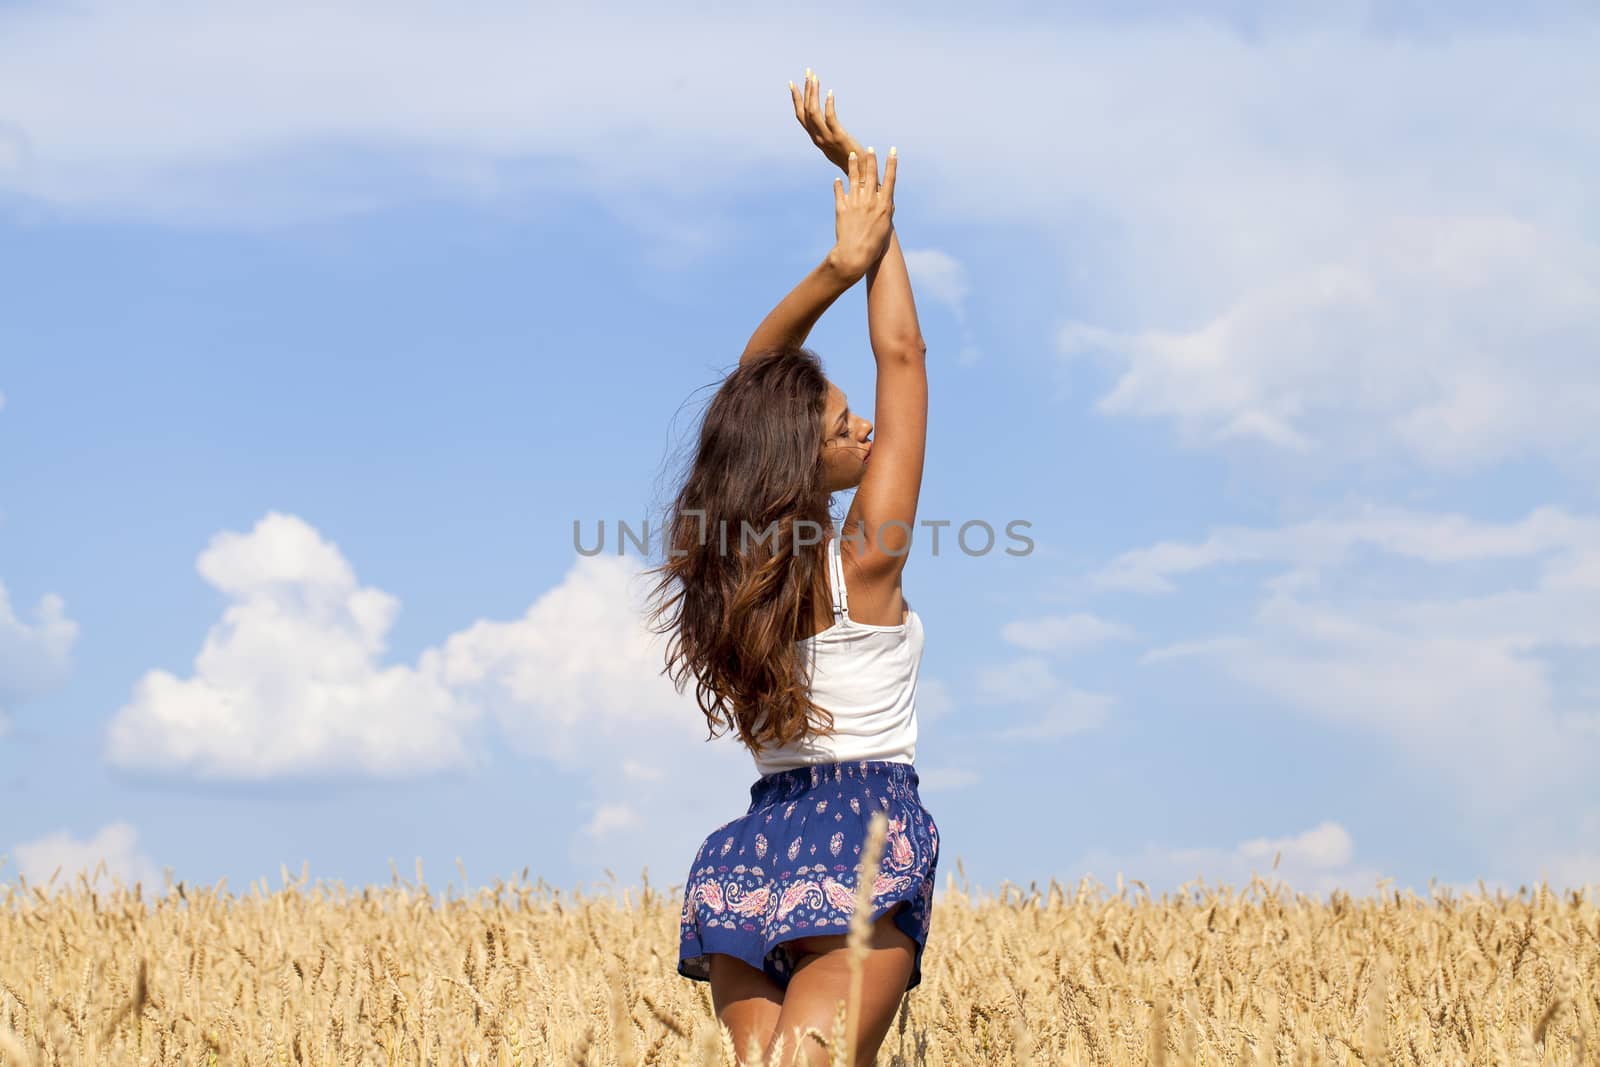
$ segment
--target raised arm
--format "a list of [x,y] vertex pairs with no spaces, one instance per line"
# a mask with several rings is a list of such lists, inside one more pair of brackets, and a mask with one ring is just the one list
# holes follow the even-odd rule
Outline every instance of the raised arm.
[[840,262],[835,250],[830,250],[828,256],[802,279],[763,320],[750,339],[740,359],[740,364],[744,365],[762,353],[781,346],[801,347],[823,312],[860,279],[862,273],[854,272]]
[[[880,188],[875,150],[864,150],[839,122],[831,90],[823,102],[817,78],[807,69],[803,94],[789,83],[796,117],[828,160],[845,172],[851,184],[848,197],[835,196],[840,218],[852,216],[851,223],[865,234],[856,245],[867,250],[864,269],[868,288],[869,337],[877,365],[874,440],[867,469],[846,516],[843,533],[853,546],[858,565],[871,578],[897,583],[909,553],[924,465],[927,411],[926,347],[921,333],[903,254],[892,226],[894,188],[898,172],[898,154],[892,147]],[[886,233],[879,237],[885,214],[889,222]]]
[[[863,572],[876,579],[899,576],[907,560],[919,501],[925,458],[928,397],[925,343],[919,326],[906,263],[896,235],[891,229],[887,250],[866,273],[870,341],[877,367],[874,439],[867,468],[845,520],[845,530],[863,532],[855,553]],[[883,188],[891,199],[898,160],[892,150]],[[876,178],[875,153],[868,147],[866,174]]]
[[[864,275],[868,265],[857,249],[851,249],[843,256],[837,243],[821,264],[814,268],[763,320],[750,339],[740,360],[741,365],[764,352],[780,346],[801,346],[825,310]],[[831,161],[848,174],[847,159],[849,152],[860,148],[837,124],[830,91],[825,116],[818,98],[821,88],[808,68],[803,93],[790,81],[789,87],[796,117]]]

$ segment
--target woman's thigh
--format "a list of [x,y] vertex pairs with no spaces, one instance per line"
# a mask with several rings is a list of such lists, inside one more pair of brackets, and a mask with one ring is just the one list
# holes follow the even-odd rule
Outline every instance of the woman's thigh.
[[[785,1045],[781,1066],[827,1064],[827,1051],[813,1040],[803,1046],[807,1055],[796,1059],[797,1035],[812,1026],[831,1039],[838,1000],[848,998],[851,976],[847,935],[819,935],[787,942],[796,961],[776,1024],[775,1038],[781,1034]],[[915,943],[895,924],[893,910],[875,922],[863,965],[856,1046],[858,1064],[871,1064],[898,1011],[914,966]]]
[[735,957],[721,953],[714,953],[709,956],[710,981],[714,1010],[719,1021],[728,1027],[733,1039],[737,1056],[742,1060],[747,1056],[750,1042],[753,1037],[757,1048],[764,1053],[777,1023],[785,994],[762,971]]

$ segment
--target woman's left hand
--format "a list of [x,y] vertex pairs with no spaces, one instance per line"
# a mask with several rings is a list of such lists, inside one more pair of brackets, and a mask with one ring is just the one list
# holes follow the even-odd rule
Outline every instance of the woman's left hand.
[[789,82],[796,116],[817,146],[832,163],[848,174],[849,153],[856,152],[862,159],[866,156],[860,145],[838,122],[831,90],[826,99],[826,110],[819,99],[820,89],[819,78],[808,69],[806,73],[804,91],[796,89],[793,82]]

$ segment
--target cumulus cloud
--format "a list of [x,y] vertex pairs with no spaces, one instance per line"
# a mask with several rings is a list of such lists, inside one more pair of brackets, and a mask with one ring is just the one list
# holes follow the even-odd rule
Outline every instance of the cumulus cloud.
[[79,625],[66,616],[64,599],[55,594],[44,594],[34,609],[32,622],[19,618],[13,608],[7,588],[0,582],[0,733],[4,733],[10,708],[63,684],[69,672],[71,650],[79,631]]
[[114,879],[126,886],[141,883],[146,893],[160,889],[164,881],[154,862],[138,849],[138,831],[127,822],[114,822],[102,828],[87,840],[78,839],[65,830],[14,846],[13,852],[18,871],[30,884],[42,887],[54,877],[53,889],[63,890],[74,886],[80,873],[97,887],[108,887]]
[[482,620],[446,638],[428,662],[436,662],[450,688],[492,711],[503,730],[519,747],[553,761],[575,766],[584,762],[598,745],[644,744],[647,739],[688,741],[705,734],[691,696],[680,695],[663,675],[664,651],[660,640],[645,627],[647,582],[626,557],[582,556],[561,584],[539,596],[522,617],[508,621]]
[[1259,837],[1242,841],[1230,848],[1148,845],[1136,853],[1116,854],[1100,851],[1088,853],[1076,866],[1076,871],[1106,883],[1121,875],[1125,882],[1136,879],[1145,883],[1153,894],[1176,890],[1183,884],[1200,878],[1213,887],[1224,885],[1243,887],[1257,874],[1268,882],[1281,882],[1294,891],[1325,896],[1337,888],[1353,895],[1371,894],[1377,887],[1380,872],[1355,865],[1355,843],[1346,829],[1335,821],[1326,821],[1300,833],[1276,837]]
[[382,662],[399,603],[390,593],[361,585],[340,550],[299,517],[269,512],[249,533],[220,532],[198,559],[199,574],[232,601],[206,638],[187,679],[158,670],[147,673],[108,727],[107,756],[114,765],[200,779],[264,780],[330,772],[396,776],[475,766],[480,756],[475,741],[488,718],[520,749],[557,764],[581,768],[601,748],[641,746],[644,753],[617,765],[626,778],[659,780],[648,742],[694,739],[701,730],[663,671],[662,645],[644,624],[644,585],[633,563],[621,557],[580,557],[558,585],[546,591],[516,620],[479,620],[424,650],[413,665]]
[[506,621],[482,620],[450,635],[433,652],[451,689],[480,708],[520,755],[582,776],[592,815],[571,839],[569,856],[579,864],[602,865],[625,853],[657,878],[682,876],[680,868],[699,846],[698,835],[744,809],[756,773],[751,755],[728,734],[708,742],[706,718],[695,703],[692,683],[680,694],[665,674],[664,639],[645,624],[651,580],[629,557],[579,557],[560,584],[540,595],[520,618]]
[[204,780],[262,780],[342,772],[386,776],[459,768],[474,762],[468,735],[479,711],[450,688],[441,656],[430,650],[413,666],[381,663],[399,603],[395,597],[360,583],[340,550],[298,517],[272,512],[247,533],[219,532],[196,562],[200,576],[231,601],[208,634],[187,679],[154,669],[137,681],[130,701],[113,716],[106,734],[106,759],[117,767]]
[[537,597],[522,616],[509,620],[481,620],[448,636],[423,656],[457,697],[478,708],[513,750],[539,767],[554,767],[581,777],[581,808],[592,813],[569,839],[569,857],[576,863],[599,867],[627,854],[659,880],[681,876],[703,833],[744,809],[755,770],[751,756],[728,734],[708,742],[706,721],[694,700],[692,685],[680,694],[665,675],[664,638],[651,632],[646,622],[650,579],[630,557],[579,556],[560,582]]
[[157,669],[144,674],[106,729],[105,757],[112,766],[149,775],[197,781],[281,781],[304,777],[397,778],[480,766],[491,729],[536,765],[581,774],[595,814],[572,840],[580,858],[599,859],[625,848],[658,871],[676,868],[687,845],[680,828],[722,822],[755,774],[750,756],[726,736],[706,745],[706,724],[690,693],[680,695],[664,675],[662,639],[649,631],[643,613],[647,585],[631,560],[620,557],[578,557],[560,582],[536,598],[521,618],[477,621],[423,650],[413,664],[385,663],[386,640],[400,606],[393,595],[361,584],[340,549],[299,517],[272,512],[246,533],[219,532],[197,559],[199,575],[230,600],[184,678]]

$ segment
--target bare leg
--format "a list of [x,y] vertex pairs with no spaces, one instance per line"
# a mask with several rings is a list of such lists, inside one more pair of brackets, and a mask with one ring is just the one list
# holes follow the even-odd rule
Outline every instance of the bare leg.
[[[828,1050],[812,1038],[801,1044],[798,1035],[811,1026],[831,1038],[837,1003],[849,997],[850,969],[846,934],[807,937],[789,945],[797,960],[776,1023],[774,1038],[783,1035],[782,1062],[771,1062],[770,1067],[826,1067],[829,1061]],[[896,1016],[914,965],[915,943],[893,923],[893,910],[874,923],[863,968],[857,1030],[855,1067],[869,1067],[876,1063],[876,1055]],[[769,1044],[766,1057],[771,1061],[772,1049]]]
[[737,1056],[743,1063],[752,1035],[761,1050],[767,1050],[779,1016],[784,994],[762,971],[735,957],[713,952],[710,956],[710,982],[715,1013],[719,1021],[728,1027],[732,1035]]

